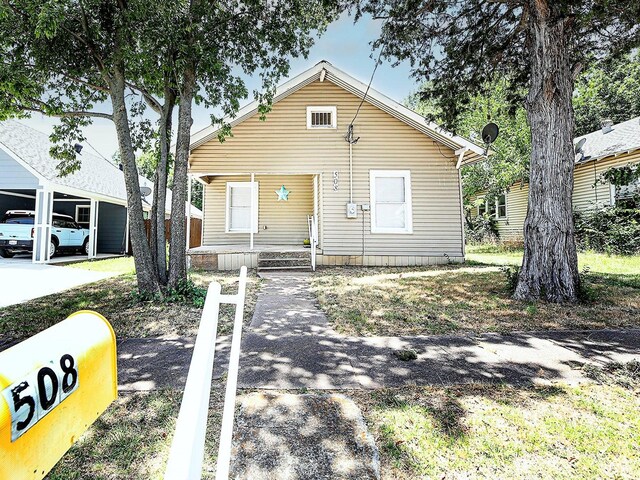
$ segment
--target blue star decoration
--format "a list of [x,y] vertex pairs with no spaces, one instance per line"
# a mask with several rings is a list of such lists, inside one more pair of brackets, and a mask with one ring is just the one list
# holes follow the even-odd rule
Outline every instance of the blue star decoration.
[[278,196],[278,201],[288,201],[288,197],[290,193],[290,191],[286,189],[284,185],[282,185],[280,189],[275,191],[275,192]]

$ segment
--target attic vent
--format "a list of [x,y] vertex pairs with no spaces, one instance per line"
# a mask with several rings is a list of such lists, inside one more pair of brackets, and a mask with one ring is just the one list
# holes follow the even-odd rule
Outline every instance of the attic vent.
[[313,106],[311,107],[307,107],[307,129],[336,129],[336,106]]
[[609,119],[602,121],[602,133],[604,134],[608,133],[612,131],[613,121]]

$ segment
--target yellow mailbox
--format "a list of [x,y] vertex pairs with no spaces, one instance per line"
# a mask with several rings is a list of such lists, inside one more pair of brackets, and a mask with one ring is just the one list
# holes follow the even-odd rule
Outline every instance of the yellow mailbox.
[[107,320],[96,312],[80,311],[65,320],[10,348],[0,354],[0,479],[22,480],[43,478],[80,436],[117,397],[116,343],[113,329]]

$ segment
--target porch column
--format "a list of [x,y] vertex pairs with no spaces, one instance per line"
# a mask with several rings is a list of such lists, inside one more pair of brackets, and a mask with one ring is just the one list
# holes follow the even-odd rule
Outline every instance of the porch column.
[[91,199],[90,208],[90,214],[89,237],[89,247],[88,258],[92,259],[96,258],[97,254],[97,235],[98,225],[99,203],[97,200]]
[[36,191],[35,215],[34,222],[34,232],[32,256],[33,263],[45,263],[50,260],[49,247],[51,240],[52,217],[53,209],[53,191],[46,186],[42,189]]
[[188,251],[190,247],[191,225],[191,213],[192,191],[192,178],[189,174],[188,179],[187,199],[186,214],[186,248]]
[[250,179],[251,191],[251,213],[250,211],[251,216],[250,241],[250,250],[254,250],[254,230],[256,229],[255,220],[255,212],[257,207],[256,203],[257,199],[255,193],[255,174],[251,173]]

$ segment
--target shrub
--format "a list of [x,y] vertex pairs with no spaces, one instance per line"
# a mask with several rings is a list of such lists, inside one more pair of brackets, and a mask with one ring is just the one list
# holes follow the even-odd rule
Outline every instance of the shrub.
[[575,218],[576,242],[579,249],[584,250],[592,250],[603,253],[632,255],[640,253],[640,208],[607,207],[602,209],[584,212],[575,212]]
[[494,217],[487,214],[472,216],[468,210],[465,220],[465,232],[467,241],[472,244],[491,243],[496,243],[499,239],[499,234],[496,221]]

